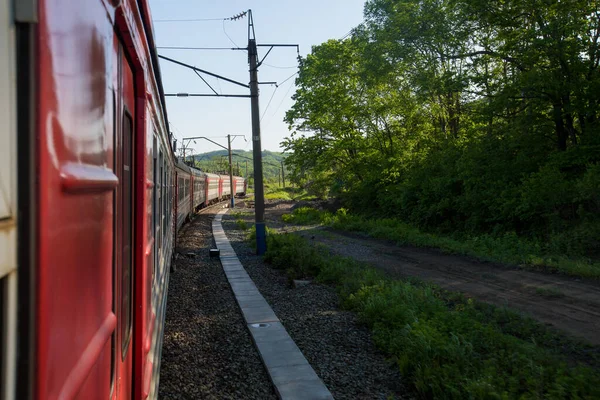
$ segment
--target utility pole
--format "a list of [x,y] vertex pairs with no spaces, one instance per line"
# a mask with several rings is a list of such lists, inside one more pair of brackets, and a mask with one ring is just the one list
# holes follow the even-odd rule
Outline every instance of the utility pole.
[[[257,47],[254,32],[254,26],[251,12],[249,12],[249,33],[248,48],[250,71],[250,85],[251,107],[254,174],[255,206],[255,223],[256,235],[257,255],[263,255],[266,251],[266,236],[264,216],[264,199],[263,176],[260,128],[259,101],[258,74],[257,75],[258,61]],[[250,28],[252,28],[252,35],[250,35]]]
[[[226,20],[236,21],[248,15],[248,48],[231,48],[230,50],[248,51],[250,84],[242,83],[170,58],[158,54],[159,58],[193,70],[214,93],[165,93],[165,96],[184,97],[226,97],[245,98],[250,97],[251,103],[253,155],[254,168],[255,212],[255,218],[257,254],[262,256],[266,251],[266,237],[264,215],[264,196],[261,141],[260,130],[259,99],[258,84],[278,84],[274,82],[258,82],[258,76],[257,69],[265,60],[274,47],[295,47],[299,58],[299,44],[257,44],[255,34],[252,11],[248,10]],[[250,89],[250,95],[236,94],[220,94],[199,74],[204,74],[218,78],[235,85]],[[269,49],[260,61],[258,59],[257,47],[268,47]],[[246,173],[248,169],[246,164]]]
[[235,195],[234,191],[233,170],[232,158],[231,143],[231,135],[229,134],[227,135],[228,141],[228,147],[229,165],[230,187],[230,208],[234,208],[235,201],[234,199]]
[[285,179],[284,164],[282,160],[281,162],[281,172],[282,176],[283,186],[285,189]]
[[239,165],[239,161],[236,161],[236,175],[240,176],[241,175]]
[[246,159],[245,164],[245,177],[247,180],[249,176],[248,173],[248,162]]

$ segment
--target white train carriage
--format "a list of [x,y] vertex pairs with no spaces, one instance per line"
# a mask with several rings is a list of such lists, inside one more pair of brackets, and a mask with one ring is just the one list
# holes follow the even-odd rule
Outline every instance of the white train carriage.
[[191,168],[191,172],[193,184],[192,195],[192,206],[194,211],[206,206],[207,193],[206,190],[206,173],[203,172],[194,168]]
[[228,198],[231,194],[231,188],[230,183],[231,185],[231,180],[229,175],[220,175],[221,185],[221,199]]
[[236,196],[241,196],[245,195],[246,189],[246,181],[244,178],[235,176],[237,177],[234,177],[234,191]]
[[220,187],[219,181],[220,183],[219,175],[214,174],[206,173],[206,203],[209,204],[219,200],[220,195],[219,191]]
[[178,161],[176,167],[176,176],[177,192],[176,190],[177,197],[176,201],[177,207],[177,230],[181,227],[189,216],[192,211],[191,189],[190,191],[192,176],[191,169],[181,161]]

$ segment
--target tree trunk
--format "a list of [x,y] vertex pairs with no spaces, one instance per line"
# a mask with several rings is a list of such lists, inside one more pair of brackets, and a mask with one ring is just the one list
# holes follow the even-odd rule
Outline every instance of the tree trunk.
[[553,117],[555,125],[555,129],[557,136],[557,147],[559,151],[565,151],[567,147],[568,132],[565,128],[565,126],[562,114],[562,108],[560,104],[553,104]]

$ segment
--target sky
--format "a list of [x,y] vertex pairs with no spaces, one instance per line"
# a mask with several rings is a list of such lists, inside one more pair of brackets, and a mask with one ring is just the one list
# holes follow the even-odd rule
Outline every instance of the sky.
[[[211,0],[150,0],[156,44],[160,54],[245,84],[249,82],[247,51],[233,51],[164,49],[160,47],[247,47],[247,18],[231,22],[221,20],[252,9],[257,43],[299,44],[301,57],[309,54],[312,46],[320,44],[330,39],[340,39],[363,20],[364,0]],[[235,138],[232,145],[233,149],[252,150],[250,98],[182,97],[167,97],[167,110],[171,129],[181,146],[182,137],[205,136],[227,147],[226,134],[245,135],[246,141],[241,137]],[[297,71],[297,57],[296,48],[273,48],[259,70],[258,77],[260,82],[280,82],[279,88],[272,85],[260,85],[261,138],[263,150],[281,151],[280,142],[291,133],[283,120],[285,113],[293,104],[291,97],[295,93],[294,75]],[[212,93],[211,89],[191,70],[161,59],[160,65],[165,93]],[[203,74],[207,82],[218,92],[225,94],[249,94],[249,90]],[[221,149],[207,140],[198,140],[187,147],[195,154]],[[166,21],[164,20],[217,19],[209,21]],[[268,48],[258,48],[260,59],[264,56]]]

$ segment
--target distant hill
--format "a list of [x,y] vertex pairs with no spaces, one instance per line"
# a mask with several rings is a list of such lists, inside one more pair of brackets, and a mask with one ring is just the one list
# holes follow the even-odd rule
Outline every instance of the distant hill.
[[[228,153],[225,149],[185,157],[187,162],[194,162],[195,167],[210,173],[229,174]],[[263,169],[263,177],[266,182],[275,183],[279,182],[281,171],[281,163],[287,156],[283,153],[264,150],[262,153]],[[253,156],[252,151],[236,150],[232,150],[233,171],[235,175],[253,178]]]

